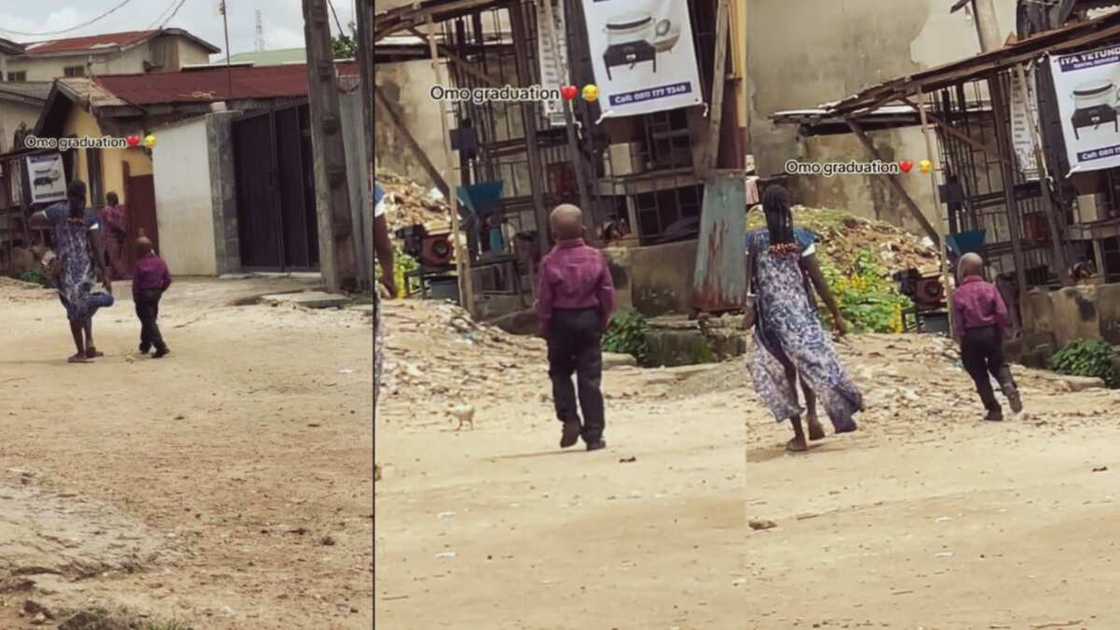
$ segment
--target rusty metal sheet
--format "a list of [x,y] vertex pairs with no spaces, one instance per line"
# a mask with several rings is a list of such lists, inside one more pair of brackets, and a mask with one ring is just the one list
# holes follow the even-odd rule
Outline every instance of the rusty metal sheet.
[[701,225],[693,283],[693,309],[704,312],[716,312],[740,309],[744,306],[746,293],[745,246],[746,222],[746,198],[745,179],[742,173],[717,173],[708,178],[705,185],[701,219]]

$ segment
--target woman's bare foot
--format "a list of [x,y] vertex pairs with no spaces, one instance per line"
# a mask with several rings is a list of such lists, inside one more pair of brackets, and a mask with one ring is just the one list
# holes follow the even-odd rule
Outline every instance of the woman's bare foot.
[[89,363],[90,361],[86,355],[80,354],[76,354],[68,358],[68,363]]
[[803,436],[792,438],[786,445],[786,450],[792,452],[804,452],[809,450],[808,445]]
[[810,441],[816,441],[826,438],[825,430],[816,417],[809,417],[807,421],[808,425],[808,433]]

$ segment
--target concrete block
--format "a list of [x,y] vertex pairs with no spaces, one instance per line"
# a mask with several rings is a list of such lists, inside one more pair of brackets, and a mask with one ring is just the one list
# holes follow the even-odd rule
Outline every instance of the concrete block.
[[538,330],[538,321],[536,313],[532,308],[506,314],[496,318],[489,322],[493,325],[510,334],[527,336],[536,334]]
[[1105,384],[1102,379],[1094,377],[1085,377],[1046,373],[1040,375],[1047,380],[1064,385],[1070,392],[1079,392],[1091,389],[1105,388]]
[[603,369],[608,370],[623,367],[637,367],[637,359],[631,355],[615,353],[604,352],[602,356]]
[[1120,345],[1120,283],[1098,286],[1098,306],[1100,326],[1100,333],[1103,339],[1113,345]]
[[1099,314],[1097,306],[1097,288],[1093,286],[1065,287],[1050,294],[1053,304],[1053,331],[1059,346],[1064,347],[1077,339],[1101,339],[1101,330]]

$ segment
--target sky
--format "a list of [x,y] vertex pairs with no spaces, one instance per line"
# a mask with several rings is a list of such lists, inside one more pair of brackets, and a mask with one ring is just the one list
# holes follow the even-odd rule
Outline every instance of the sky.
[[[12,32],[41,33],[69,28],[85,22],[126,0],[0,0],[0,37],[19,42],[53,39],[154,28],[179,0],[131,0],[121,9],[93,24],[65,34],[37,36],[21,35]],[[229,14],[230,48],[234,54],[255,50],[256,10],[261,10],[265,49],[304,47],[302,7],[301,0],[226,0]],[[184,29],[223,50],[225,46],[222,18],[218,11],[219,0],[183,0],[184,4],[166,26]],[[354,0],[332,0],[342,25],[348,29],[354,13]],[[212,56],[212,61],[225,57],[224,53]],[[337,30],[331,18],[332,33]]]

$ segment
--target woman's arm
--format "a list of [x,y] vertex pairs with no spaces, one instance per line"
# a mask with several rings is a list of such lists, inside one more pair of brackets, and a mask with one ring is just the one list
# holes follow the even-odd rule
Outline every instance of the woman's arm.
[[757,316],[755,303],[754,302],[757,298],[753,296],[753,275],[755,263],[753,248],[748,248],[746,259],[746,287],[747,295],[743,325],[743,330],[748,330],[755,325]]
[[825,303],[834,320],[838,333],[841,337],[847,333],[847,327],[841,315],[838,304],[824,277],[815,254],[811,254],[802,258],[801,261],[817,293]]

